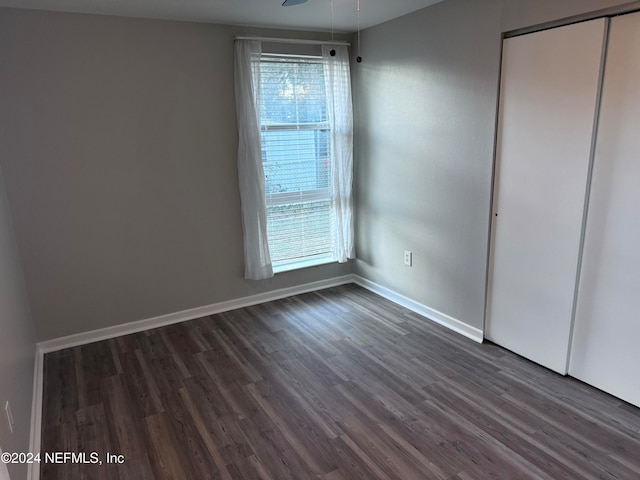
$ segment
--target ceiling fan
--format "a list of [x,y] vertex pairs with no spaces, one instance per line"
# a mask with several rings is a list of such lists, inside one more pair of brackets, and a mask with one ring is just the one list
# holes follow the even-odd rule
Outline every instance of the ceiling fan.
[[306,0],[284,0],[284,2],[282,4],[282,6],[288,7],[286,6],[292,6],[300,4],[305,3],[308,1]]

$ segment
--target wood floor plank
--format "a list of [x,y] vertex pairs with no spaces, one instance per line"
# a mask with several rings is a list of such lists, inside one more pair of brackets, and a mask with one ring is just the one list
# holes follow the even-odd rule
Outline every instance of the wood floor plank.
[[78,400],[78,393],[74,349],[67,349],[62,351],[54,352],[47,355],[47,360],[44,364],[43,379],[43,395],[49,401],[43,402],[43,427],[58,425],[72,421],[79,407]]
[[124,455],[124,464],[95,465],[72,462],[41,465],[43,480],[90,478],[110,480],[147,479],[266,479],[385,480],[584,479],[637,480],[640,476],[640,410],[574,379],[562,377],[488,342],[480,345],[355,285],[345,285],[47,354],[44,359],[42,451],[98,452],[102,459],[107,453]]
[[310,479],[316,476],[312,470],[313,466],[307,465],[294,450],[293,446],[288,443],[285,437],[269,417],[262,412],[240,421],[240,425],[250,445],[254,448],[257,459],[270,473],[276,479]]
[[192,464],[183,454],[183,449],[176,437],[176,433],[169,421],[166,413],[158,413],[145,418],[145,427],[148,435],[150,446],[150,455],[155,478],[159,480],[171,480],[181,478],[203,478],[197,476]]
[[223,442],[215,442],[214,438],[211,434],[211,430],[207,427],[214,422],[205,422],[205,421],[186,389],[182,388],[179,393],[185,407],[201,440],[206,447],[209,454],[210,460],[215,465],[215,469],[220,473],[220,478],[227,480],[232,478],[227,468],[227,464],[220,452],[220,447]]
[[441,383],[430,386],[429,391],[431,398],[438,398],[441,405],[445,403],[454,408],[462,418],[468,421],[503,445],[505,449],[518,455],[525,461],[533,462],[535,466],[555,480],[565,479],[570,480],[581,470],[578,464],[568,462],[566,458],[564,462],[558,462],[552,448],[540,448],[541,444],[532,438],[533,432],[529,432],[525,429],[520,429],[517,424],[511,424],[505,418],[494,415],[485,403],[477,403],[477,398],[466,396],[450,384]]
[[[107,452],[113,452],[114,449],[108,436],[108,430],[106,424],[106,416],[102,404],[97,404],[78,410],[76,423],[78,434],[78,445],[86,452],[97,452],[101,462],[105,462],[105,456]],[[102,465],[94,465],[91,469],[91,478],[98,480],[105,480],[120,479],[119,466],[112,464],[108,465],[103,463]]]

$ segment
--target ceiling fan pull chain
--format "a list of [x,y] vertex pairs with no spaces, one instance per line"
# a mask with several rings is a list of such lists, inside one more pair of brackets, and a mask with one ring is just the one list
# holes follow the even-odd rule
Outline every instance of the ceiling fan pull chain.
[[[331,42],[334,42],[334,10],[333,8],[334,4],[333,0],[330,0],[331,20]],[[336,53],[335,49],[330,49],[330,55],[335,57]]]
[[360,30],[360,0],[357,0],[357,45],[358,55],[356,59],[357,63],[361,63],[362,61],[361,53]]

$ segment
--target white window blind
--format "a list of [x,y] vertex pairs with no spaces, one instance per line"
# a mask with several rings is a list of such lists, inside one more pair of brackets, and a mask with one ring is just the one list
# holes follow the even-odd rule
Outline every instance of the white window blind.
[[325,257],[332,258],[334,219],[332,194],[330,146],[331,134],[327,113],[327,103],[325,85],[325,75],[322,57],[262,54],[260,62],[260,126],[267,212],[267,231],[270,255],[275,268]]

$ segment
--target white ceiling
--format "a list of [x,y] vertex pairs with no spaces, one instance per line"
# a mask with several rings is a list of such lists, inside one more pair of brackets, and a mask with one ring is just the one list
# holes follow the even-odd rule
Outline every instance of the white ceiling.
[[[331,30],[331,15],[330,0],[310,0],[304,4],[288,7],[281,7],[282,0],[0,0],[0,6],[70,12],[191,21],[308,30]],[[436,3],[443,0],[360,0],[360,24],[363,29],[412,12]],[[334,28],[336,32],[354,32],[357,28],[356,0],[334,0]]]

